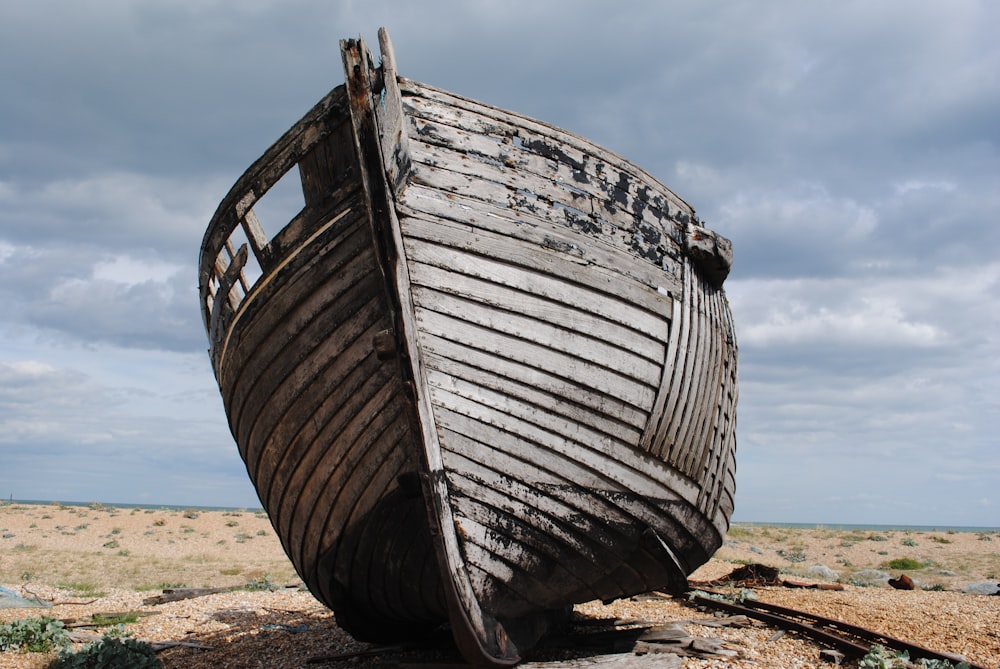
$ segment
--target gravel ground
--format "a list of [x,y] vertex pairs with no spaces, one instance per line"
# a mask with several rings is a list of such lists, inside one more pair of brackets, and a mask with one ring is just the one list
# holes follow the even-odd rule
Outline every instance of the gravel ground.
[[[27,597],[34,595],[55,605],[46,609],[0,609],[0,623],[42,615],[87,621],[92,613],[137,611],[147,613],[126,628],[134,637],[151,642],[181,642],[200,647],[178,646],[159,652],[165,667],[200,669],[325,666],[380,667],[389,664],[457,663],[456,655],[383,653],[379,656],[307,666],[308,660],[368,649],[337,628],[333,615],[306,592],[294,587],[260,591],[241,590],[158,605],[145,605],[142,600],[160,592],[156,583],[200,587],[240,586],[249,582],[283,585],[297,582],[263,513],[245,512],[118,511],[105,508],[0,505],[0,585]],[[781,567],[790,578],[816,581],[807,568],[820,562],[834,570],[845,584],[843,592],[772,587],[754,589],[759,599],[856,624],[939,651],[962,654],[975,663],[991,669],[1000,666],[1000,597],[960,592],[967,584],[997,579],[1000,534],[987,540],[973,533],[890,533],[882,539],[824,529],[800,530],[737,526],[719,555],[692,576],[692,580],[711,580],[726,575],[743,559]],[[686,623],[688,634],[723,639],[736,658],[684,659],[684,668],[729,667],[829,667],[819,659],[820,647],[791,633],[774,638],[774,629],[761,625],[716,628]],[[604,605],[594,602],[577,606],[577,613],[588,618],[639,620],[655,623],[701,619],[707,616],[675,600],[644,601],[639,598]],[[909,573],[920,583],[942,589],[898,591],[875,579],[869,587],[851,585],[852,574],[865,568],[876,569],[891,558],[908,557],[930,565]],[[0,669],[37,669],[47,666],[53,654],[0,652]]]

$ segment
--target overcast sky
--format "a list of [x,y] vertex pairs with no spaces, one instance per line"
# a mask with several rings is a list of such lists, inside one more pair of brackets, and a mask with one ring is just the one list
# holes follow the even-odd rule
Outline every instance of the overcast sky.
[[734,242],[735,266],[726,286],[737,323],[740,353],[736,521],[1000,526],[1000,40],[1000,3],[954,0],[935,2],[521,2],[210,0],[5,0],[0,11],[0,496],[21,499],[245,507],[259,505],[228,430],[199,315],[196,266],[201,236],[216,205],[243,170],[328,90],[343,82],[338,39],[362,35],[374,47],[378,25],[389,27],[402,75],[554,123],[618,152],[656,176],[692,204],[708,225]]

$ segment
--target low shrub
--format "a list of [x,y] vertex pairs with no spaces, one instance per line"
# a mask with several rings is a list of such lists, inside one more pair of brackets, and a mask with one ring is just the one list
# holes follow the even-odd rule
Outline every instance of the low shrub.
[[924,564],[916,560],[909,558],[898,558],[882,563],[881,567],[896,570],[916,570],[924,568]]
[[919,669],[970,669],[970,664],[963,662],[953,664],[947,660],[921,658],[914,662],[910,662],[909,654],[905,651],[896,652],[879,645],[874,645],[869,652],[860,660],[858,665],[859,669],[908,669],[912,667]]
[[154,650],[149,644],[130,638],[105,637],[87,646],[79,652],[64,651],[54,662],[49,665],[49,669],[92,669],[98,667],[102,669],[159,669],[162,665]]
[[69,638],[62,622],[54,618],[44,616],[40,618],[18,620],[0,626],[0,651],[13,651],[46,652],[69,642]]
[[790,550],[786,550],[782,549],[777,551],[778,555],[788,561],[793,563],[797,563],[805,561],[807,557],[803,550],[799,547],[795,547]]

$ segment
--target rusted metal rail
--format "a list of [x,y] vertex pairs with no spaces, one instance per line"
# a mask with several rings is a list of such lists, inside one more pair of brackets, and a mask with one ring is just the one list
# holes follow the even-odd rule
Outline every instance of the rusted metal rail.
[[858,626],[807,612],[753,600],[747,600],[741,605],[700,596],[694,596],[691,601],[697,605],[751,617],[781,629],[798,632],[821,644],[840,651],[850,660],[866,655],[873,645],[880,645],[896,651],[906,651],[912,660],[923,658],[955,662],[964,661],[972,669],[987,669],[956,656],[935,651]]

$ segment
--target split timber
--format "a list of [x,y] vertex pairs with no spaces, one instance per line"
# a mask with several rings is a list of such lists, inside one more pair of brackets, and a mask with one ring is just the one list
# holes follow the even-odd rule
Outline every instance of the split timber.
[[[336,612],[340,624],[361,639],[397,640],[449,622],[459,647],[471,662],[512,665],[573,602],[609,600],[655,589],[683,590],[688,575],[719,547],[733,512],[737,354],[731,315],[722,287],[732,259],[729,242],[701,225],[690,206],[637,166],[567,131],[400,77],[386,32],[380,30],[381,66],[360,39],[341,42],[347,85],[336,87],[253,164],[224,198],[204,235],[200,263],[200,296],[213,366],[239,453],[290,559],[311,591]],[[279,179],[297,167],[304,206],[273,235],[266,234],[254,208]]]

